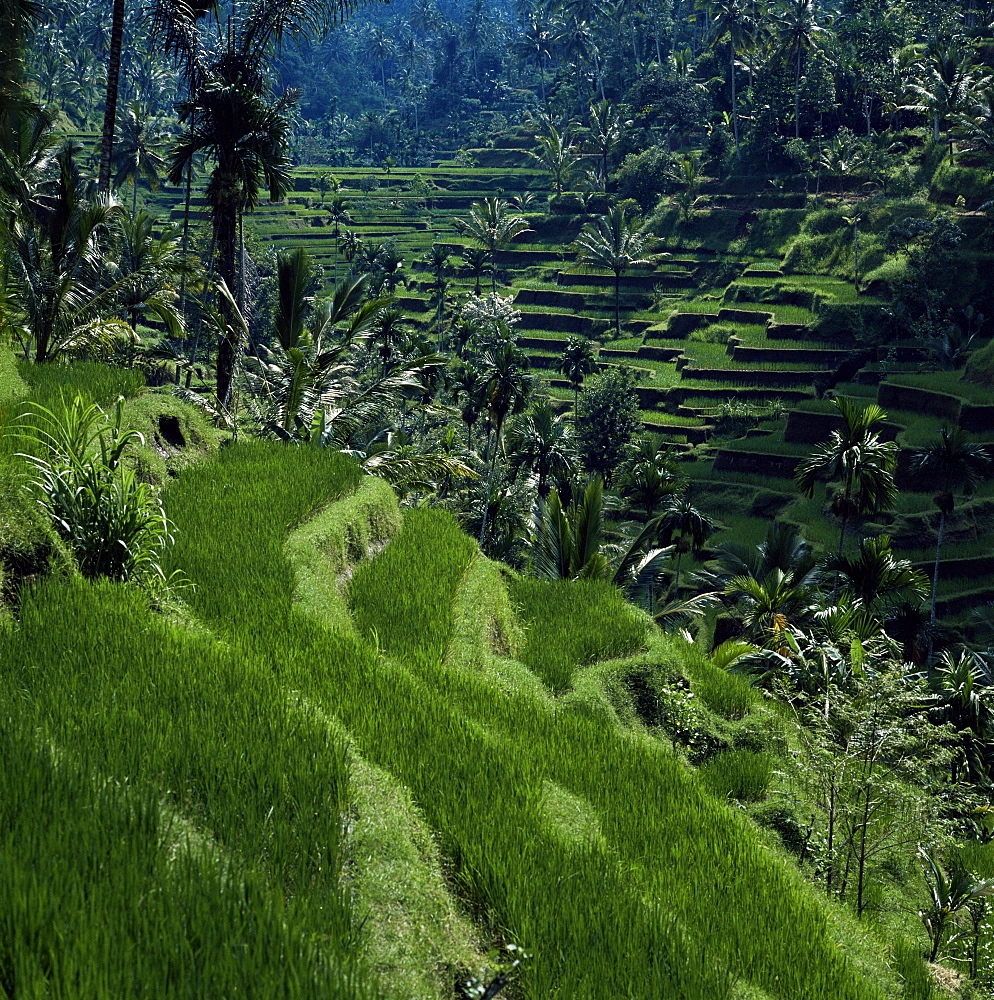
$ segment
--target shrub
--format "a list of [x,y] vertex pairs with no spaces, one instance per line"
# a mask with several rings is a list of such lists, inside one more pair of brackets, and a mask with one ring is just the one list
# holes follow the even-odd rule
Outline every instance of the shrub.
[[972,354],[967,364],[963,379],[994,389],[994,341],[992,341]]
[[77,396],[61,417],[39,404],[30,404],[18,426],[18,434],[33,451],[23,456],[35,472],[29,483],[43,509],[49,514],[55,531],[69,547],[84,577],[107,577],[113,580],[167,583],[159,560],[171,541],[170,526],[157,495],[151,485],[138,481],[134,472],[120,465],[125,451],[133,441],[144,442],[137,432],[121,432],[124,400],[119,398],[112,422],[96,404],[85,405]]
[[673,182],[667,175],[672,166],[673,160],[672,154],[663,146],[653,146],[640,153],[628,156],[617,173],[618,192],[621,197],[635,199],[643,210],[647,211],[653,208],[661,195],[669,193],[673,187]]
[[579,396],[575,425],[578,451],[583,468],[588,472],[600,474],[607,481],[625,456],[628,447],[642,428],[635,376],[629,369],[618,367],[609,370],[586,386]]

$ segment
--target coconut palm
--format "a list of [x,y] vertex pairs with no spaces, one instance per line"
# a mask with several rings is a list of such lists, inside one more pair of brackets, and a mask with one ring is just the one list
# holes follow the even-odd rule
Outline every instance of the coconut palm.
[[151,313],[165,325],[172,337],[182,336],[182,324],[175,287],[182,278],[191,274],[191,269],[182,250],[178,234],[172,230],[156,233],[155,219],[146,212],[120,219],[120,233],[116,248],[115,275],[122,282],[118,298],[119,305],[127,313],[132,330],[136,329],[141,313]]
[[[479,366],[484,385],[485,410],[491,430],[491,437],[489,443],[490,474],[488,481],[488,496],[492,486],[497,454],[501,447],[503,427],[508,416],[522,412],[533,387],[533,379],[529,373],[527,356],[511,342],[506,342],[493,350],[487,351],[481,356]],[[480,537],[481,546],[486,542],[487,519],[484,515]]]
[[[972,55],[966,50],[954,43],[930,46],[925,58],[918,65],[920,74],[917,81],[909,83],[908,90],[913,100],[907,109],[928,115],[932,121],[934,142],[939,142],[941,135],[940,130],[943,122],[952,122],[958,114],[967,108],[977,83],[976,68]],[[952,140],[950,136],[950,155],[952,155]]]
[[474,279],[474,295],[479,298],[481,294],[480,285],[481,279],[487,272],[490,266],[486,248],[482,247],[464,247],[461,254],[463,262],[462,272]]
[[598,579],[610,581],[622,589],[629,600],[647,609],[651,607],[655,593],[663,574],[663,566],[673,547],[658,547],[655,543],[658,524],[652,522],[623,537],[620,543],[607,543],[604,536],[603,481],[595,476],[587,485],[583,493],[565,507],[557,490],[552,489],[547,499],[538,501],[533,518],[531,544],[532,567],[536,575],[549,579]]
[[537,476],[537,490],[539,498],[546,499],[552,487],[552,480],[560,481],[574,474],[576,463],[571,438],[571,427],[562,414],[557,416],[548,400],[540,400],[508,431],[508,451],[513,457],[515,466]]
[[524,21],[522,35],[515,44],[516,53],[522,60],[534,66],[538,72],[542,105],[547,106],[545,83],[545,67],[552,54],[552,30],[546,14],[539,10],[533,10]]
[[994,880],[981,880],[959,865],[947,874],[939,863],[922,848],[919,852],[925,866],[926,883],[929,889],[928,905],[918,912],[930,940],[929,961],[934,963],[941,960],[949,946],[966,936],[965,932],[956,930],[958,916],[974,902],[994,895]]
[[579,168],[579,152],[571,134],[568,130],[560,131],[554,124],[547,123],[545,134],[536,136],[538,151],[528,153],[533,161],[547,170],[552,177],[556,195],[560,194],[569,183]]
[[736,80],[736,66],[738,53],[753,37],[756,26],[752,8],[755,6],[747,0],[697,0],[697,9],[706,8],[712,19],[709,38],[712,45],[728,44],[733,134],[737,153],[739,146],[739,135]]
[[152,190],[157,190],[160,175],[167,162],[156,148],[163,138],[160,133],[151,128],[148,113],[138,102],[128,102],[121,125],[121,134],[115,145],[113,160],[113,182],[116,189],[128,181],[133,185],[132,214],[137,213],[137,189],[140,178],[146,180]]
[[40,20],[44,9],[41,3],[34,0],[7,0],[0,9],[0,149],[8,145],[8,136],[18,130],[18,122],[27,103],[23,91],[23,62],[25,38],[31,23]]
[[[341,191],[334,191],[331,198],[328,209],[329,216],[334,226],[334,236],[336,240],[339,238],[341,225],[353,221],[349,209],[349,202]],[[321,179],[325,180],[327,176],[323,175]]]
[[308,288],[306,254],[284,258],[286,266],[277,273],[282,282],[278,297],[276,331],[279,342],[272,350],[260,346],[259,355],[246,359],[245,383],[251,408],[263,434],[291,441],[305,441],[319,445],[349,448],[354,437],[379,419],[403,397],[421,391],[424,374],[443,363],[437,355],[423,355],[394,366],[384,374],[370,378],[365,365],[375,323],[385,305],[385,299],[365,299],[365,278],[340,283],[331,298],[318,302],[312,309],[300,290]]
[[489,197],[484,200],[473,204],[468,218],[455,220],[456,228],[475,241],[486,250],[490,258],[492,282],[492,291],[496,295],[496,266],[495,259],[497,250],[507,245],[520,235],[531,231],[523,218],[510,215],[507,203],[499,197]]
[[773,568],[761,580],[751,575],[738,575],[727,581],[724,590],[725,595],[734,599],[741,608],[741,619],[746,633],[751,639],[764,647],[785,653],[789,646],[788,637],[794,628],[808,620],[813,593],[809,587],[792,582],[791,574],[779,568]]
[[749,577],[761,583],[775,570],[781,570],[790,586],[812,590],[819,581],[818,560],[811,545],[804,539],[798,527],[787,522],[771,521],[763,542],[753,548],[732,541],[715,546],[717,567],[707,569],[698,574],[698,580],[708,588],[721,589],[734,577]]
[[98,180],[98,189],[105,194],[109,191],[116,122],[125,16],[125,0],[114,0],[112,11],[112,24],[109,51],[105,107]]
[[623,465],[616,484],[618,492],[629,503],[644,510],[646,521],[652,518],[659,505],[665,500],[685,489],[685,482],[678,474],[676,461],[669,446],[659,434],[649,434],[640,439],[630,458]]
[[800,138],[800,91],[805,57],[819,49],[827,32],[819,22],[820,18],[817,0],[780,0],[773,12],[773,28],[777,38],[776,55],[793,68],[795,138]]
[[676,593],[679,588],[682,557],[688,552],[696,554],[702,549],[708,538],[715,530],[715,524],[709,517],[693,505],[685,496],[672,496],[664,505],[657,520],[660,537],[667,544],[675,538],[676,566],[670,593]]
[[615,327],[617,337],[621,337],[620,314],[620,276],[633,267],[652,265],[655,259],[651,253],[652,239],[643,229],[627,219],[623,208],[615,206],[608,215],[585,224],[573,247],[580,263],[611,270],[615,277]]
[[630,120],[625,119],[617,107],[605,99],[590,105],[586,134],[600,158],[600,179],[603,189],[606,190],[610,157],[617,145],[624,136],[626,129],[633,124]]
[[953,115],[953,137],[959,140],[961,148],[973,152],[979,152],[989,158],[994,157],[994,81],[987,80],[986,85],[975,91],[964,110]]
[[990,738],[994,733],[994,667],[989,657],[969,650],[963,650],[955,655],[948,651],[942,655],[931,676],[930,687],[940,702],[932,714],[936,720],[949,723],[958,734],[970,779],[977,782],[989,780],[990,765],[994,759]]
[[[237,265],[242,215],[256,206],[264,185],[274,201],[282,198],[289,189],[288,141],[296,95],[288,91],[274,97],[269,91],[265,64],[286,36],[313,35],[354,8],[350,0],[259,0],[226,8],[201,0],[156,0],[152,13],[154,34],[166,53],[179,64],[189,96],[177,106],[185,129],[173,151],[169,183],[180,184],[192,159],[203,154],[215,164],[206,191],[218,255],[217,270],[244,312],[245,294],[243,276]],[[225,405],[230,398],[237,345],[228,334],[219,343],[217,365],[217,396]],[[203,17],[213,7],[215,19]]]
[[56,156],[58,175],[43,199],[44,211],[40,218],[17,212],[8,237],[7,265],[12,279],[8,292],[26,327],[25,352],[33,345],[35,362],[55,360],[61,353],[110,347],[116,340],[133,340],[133,330],[115,315],[124,297],[140,286],[147,276],[144,270],[122,275],[110,264],[119,234],[118,228],[123,211],[119,206],[104,201],[90,202],[86,197],[86,185],[76,166],[72,146],[65,145]]
[[564,375],[570,382],[574,392],[574,414],[576,410],[579,391],[586,376],[597,372],[599,368],[592,345],[586,338],[574,336],[568,340],[567,345],[562,355],[557,362],[556,371]]
[[940,487],[933,501],[939,512],[939,517],[930,601],[930,623],[934,625],[941,551],[946,520],[955,508],[955,496],[956,492],[971,493],[982,480],[994,470],[994,460],[986,448],[967,440],[965,433],[959,428],[942,427],[937,440],[915,451],[912,458],[912,470],[932,483],[938,483]]
[[373,342],[379,345],[378,350],[382,363],[382,374],[385,376],[395,355],[410,338],[410,333],[406,325],[403,311],[395,307],[387,307],[378,315],[373,327],[374,331]]
[[467,450],[471,451],[473,444],[473,429],[485,407],[485,395],[486,385],[484,377],[480,370],[472,364],[462,362],[457,366],[450,379],[450,385],[455,403],[460,406],[460,415],[467,428]]
[[818,477],[823,476],[836,483],[837,489],[831,505],[832,510],[841,520],[838,556],[842,556],[847,525],[851,519],[883,509],[892,503],[897,493],[894,477],[897,451],[896,443],[882,441],[877,430],[888,415],[875,403],[862,408],[853,400],[843,395],[833,400],[842,422],[842,427],[831,432],[829,439],[796,468],[795,479],[800,490],[807,497],[813,496]]

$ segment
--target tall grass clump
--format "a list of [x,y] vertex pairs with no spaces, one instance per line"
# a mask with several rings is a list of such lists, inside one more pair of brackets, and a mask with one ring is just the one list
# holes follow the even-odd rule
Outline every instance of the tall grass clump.
[[[194,841],[209,840],[218,854],[256,875],[260,898],[253,902],[251,886],[239,890],[247,906],[246,920],[261,906],[260,922],[271,929],[286,899],[286,922],[309,940],[322,942],[323,963],[269,974],[299,982],[300,996],[319,996],[320,977],[305,988],[326,962],[346,971],[353,961],[354,926],[340,884],[344,819],[350,808],[347,753],[337,734],[278,683],[272,671],[238,648],[221,648],[207,635],[172,624],[149,611],[142,592],[117,584],[50,580],[33,589],[22,603],[19,625],[9,639],[0,641],[1,704],[4,717],[19,720],[18,731],[55,749],[57,759],[82,774],[132,791],[148,815],[155,801],[188,824]],[[181,909],[171,910],[173,924],[156,925],[157,905],[142,913],[141,895],[111,886],[107,913],[92,914],[93,923],[113,927],[120,918],[114,907],[129,913],[137,939],[166,934],[161,949],[187,955],[186,961],[199,962],[196,946],[185,944]],[[72,948],[53,931],[38,948]],[[73,846],[83,859],[96,849],[91,838]],[[93,968],[108,967],[106,954],[92,954],[88,960]],[[264,960],[255,954],[244,961],[255,970]],[[287,951],[314,955],[302,942]],[[209,982],[211,970],[201,966],[199,975]],[[228,882],[229,890],[238,897],[237,883]],[[143,840],[156,842],[154,828]]]
[[438,663],[444,657],[451,630],[455,590],[477,549],[476,543],[460,529],[454,517],[445,512],[427,509],[414,509],[405,513],[403,529],[376,559],[358,566],[349,588],[349,599],[359,630],[389,655],[412,659],[425,658]]
[[526,632],[526,641],[520,659],[554,691],[565,691],[571,687],[574,670],[585,664],[634,654],[644,649],[647,639],[647,619],[625,601],[616,587],[607,582],[594,580],[552,581],[520,577],[511,586],[511,598],[518,604]]
[[182,821],[162,807],[159,788],[137,787],[89,770],[71,755],[38,744],[30,727],[13,725],[9,716],[0,732],[0,944],[0,990],[7,996],[182,998],[205,996],[254,996],[272,998],[359,998],[361,992],[343,975],[312,928],[285,904],[283,892],[251,867],[220,857],[212,845],[192,837]]
[[698,773],[703,784],[710,792],[720,798],[731,798],[743,801],[758,801],[763,798],[772,776],[773,766],[770,756],[766,753],[743,750],[732,750],[718,754],[700,766]]
[[170,550],[167,572],[179,568],[196,587],[187,600],[199,616],[229,632],[264,619],[271,628],[289,628],[289,603],[294,587],[294,574],[281,549],[290,530],[330,503],[354,491],[362,477],[357,462],[332,450],[304,447],[293,448],[279,442],[253,441],[236,443],[220,451],[217,460],[188,469],[165,491],[166,512],[175,525],[176,545]]

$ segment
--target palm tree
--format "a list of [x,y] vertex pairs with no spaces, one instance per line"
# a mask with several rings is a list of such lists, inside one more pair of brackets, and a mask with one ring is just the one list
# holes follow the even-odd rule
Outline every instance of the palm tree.
[[799,464],[794,476],[801,493],[810,498],[814,493],[816,481],[822,474],[839,486],[832,502],[832,512],[841,518],[841,525],[838,556],[842,556],[847,525],[850,519],[883,509],[893,503],[897,492],[894,478],[897,450],[896,443],[882,441],[877,430],[888,415],[875,403],[860,408],[854,400],[841,395],[833,400],[843,423],[842,428],[831,432],[828,442],[818,448],[811,457]]
[[826,35],[826,29],[820,24],[817,0],[779,0],[779,4],[774,13],[774,29],[778,37],[777,55],[787,64],[793,64],[794,74],[794,104],[795,138],[800,138],[800,88],[805,56],[820,47],[822,37]]
[[779,652],[784,652],[789,648],[788,639],[791,629],[806,621],[813,595],[809,587],[793,581],[790,573],[775,567],[759,579],[751,575],[737,575],[727,581],[723,593],[740,603],[742,619],[746,634],[761,645]]
[[429,250],[422,256],[421,261],[427,264],[434,278],[433,289],[436,296],[436,341],[440,346],[442,335],[442,322],[445,302],[444,293],[447,286],[446,276],[450,273],[451,269],[449,263],[450,252],[446,245],[439,243],[433,243]]
[[708,587],[721,589],[734,577],[749,577],[762,584],[774,570],[781,570],[790,587],[814,588],[820,578],[819,562],[810,544],[804,538],[797,526],[782,521],[771,521],[765,540],[753,549],[731,541],[716,546],[718,568],[705,570],[698,574],[698,579]]
[[620,276],[632,267],[653,265],[655,259],[650,253],[652,238],[632,221],[627,221],[623,207],[615,206],[610,213],[593,222],[587,222],[573,246],[578,255],[578,262],[612,270],[615,277],[615,319],[616,337],[621,337],[620,314]]
[[[280,200],[289,189],[288,141],[296,95],[289,91],[274,97],[268,92],[266,61],[286,36],[314,34],[354,9],[351,0],[262,0],[221,10],[220,6],[204,0],[156,0],[153,10],[153,32],[165,51],[179,63],[189,96],[177,106],[186,129],[174,148],[169,181],[179,185],[194,157],[203,154],[215,165],[206,191],[218,255],[218,272],[244,312],[245,292],[242,270],[237,265],[242,214],[256,206],[264,184],[273,200]],[[219,343],[217,365],[217,397],[225,406],[230,397],[238,342],[227,332]],[[213,7],[216,16],[203,27],[199,20]],[[235,323],[226,323],[226,330],[234,329]]]
[[601,160],[600,178],[603,187],[605,191],[609,174],[609,159],[618,142],[623,138],[626,129],[632,125],[631,121],[623,118],[617,107],[605,99],[590,105],[587,134]]
[[571,438],[571,427],[562,414],[557,416],[548,400],[543,400],[534,404],[530,411],[512,427],[508,437],[508,451],[513,455],[516,466],[537,475],[537,490],[539,498],[546,499],[552,486],[551,480],[561,480],[573,474],[576,465]]
[[353,220],[349,211],[349,202],[343,193],[339,191],[335,191],[332,195],[328,210],[331,219],[334,225],[334,236],[337,241],[340,235],[340,225],[349,223]]
[[[533,386],[533,379],[529,373],[527,356],[512,343],[506,342],[494,350],[485,352],[480,359],[480,369],[484,385],[484,399],[492,436],[489,445],[490,473],[488,481],[488,496],[492,486],[497,454],[501,446],[503,428],[508,415],[520,413],[524,409]],[[485,514],[481,528],[480,543],[482,547],[486,541],[487,519]]]
[[[933,128],[933,138],[936,143],[940,141],[940,129],[943,121],[953,121],[960,112],[967,108],[977,82],[974,72],[975,66],[972,55],[954,42],[941,46],[936,44],[928,50],[926,59],[919,63],[920,76],[918,81],[909,83],[908,90],[916,101],[907,108],[931,116]],[[952,156],[952,136],[949,137],[950,157]]]
[[671,547],[658,547],[653,544],[659,527],[655,521],[643,526],[633,535],[624,538],[620,545],[607,545],[604,536],[603,481],[595,476],[587,485],[583,493],[564,508],[558,490],[552,489],[547,499],[538,501],[533,520],[531,545],[532,567],[536,575],[543,578],[568,580],[589,579],[607,580],[622,588],[629,600],[647,608],[651,606],[654,592],[662,575],[662,564],[672,551]]
[[162,138],[161,134],[151,129],[147,111],[137,102],[129,102],[126,108],[119,140],[116,145],[113,160],[114,171],[113,182],[116,188],[130,180],[133,186],[132,215],[137,212],[137,190],[139,179],[145,178],[152,190],[157,189],[161,172],[167,162],[155,147]]
[[487,251],[491,263],[492,291],[496,295],[496,268],[495,259],[497,250],[507,245],[519,235],[531,231],[523,218],[509,215],[507,203],[498,197],[487,197],[484,201],[472,204],[469,218],[455,220],[456,228],[474,240]]
[[661,502],[674,494],[682,492],[686,484],[678,474],[677,465],[670,447],[659,434],[649,434],[640,439],[629,459],[625,462],[617,479],[617,491],[631,504],[644,510],[646,520],[651,519]]
[[529,156],[538,164],[545,168],[552,176],[556,195],[560,195],[579,167],[579,157],[577,148],[567,130],[561,132],[551,123],[547,123],[546,133],[535,137],[539,147],[537,152],[529,152]]
[[474,296],[481,297],[480,283],[482,276],[486,274],[489,267],[488,256],[488,251],[482,247],[464,247],[461,255],[463,262],[463,272],[475,279]]
[[573,410],[575,415],[578,399],[578,394],[586,376],[597,372],[599,368],[592,345],[586,338],[574,336],[568,340],[566,348],[557,363],[556,371],[564,375],[570,382],[574,392],[574,406]]
[[409,333],[405,324],[405,316],[402,310],[395,307],[387,307],[380,313],[374,325],[374,332],[373,342],[379,344],[378,352],[382,360],[382,375],[386,375],[394,355],[409,339]]
[[109,191],[115,132],[125,14],[125,0],[114,0],[112,11],[112,26],[109,52],[105,109],[98,180],[98,190],[105,195]]
[[748,0],[696,0],[698,9],[706,7],[712,19],[710,41],[712,45],[719,45],[724,42],[728,42],[733,134],[737,154],[739,149],[739,129],[737,105],[736,74],[737,55],[742,47],[752,38],[755,28],[755,23]]
[[680,583],[680,572],[683,555],[688,552],[696,554],[702,549],[708,538],[715,530],[715,524],[709,517],[693,505],[685,496],[673,496],[665,503],[657,520],[661,537],[667,545],[675,536],[675,548],[677,559],[671,593],[676,593]]
[[122,284],[117,300],[129,317],[131,328],[135,330],[141,313],[150,312],[165,325],[171,336],[182,337],[182,317],[177,306],[175,287],[178,280],[190,274],[191,269],[182,250],[177,233],[171,230],[156,234],[155,219],[146,212],[120,219],[120,237],[118,241],[115,275]]
[[953,131],[955,138],[959,138],[961,150],[978,151],[989,158],[994,157],[994,82],[988,80],[985,86],[974,93],[966,108],[953,116]]
[[963,866],[956,866],[948,876],[937,861],[922,848],[920,854],[925,865],[926,882],[929,888],[929,901],[927,907],[918,912],[930,940],[929,961],[934,963],[942,959],[942,949],[964,935],[954,932],[958,915],[973,903],[994,894],[994,880],[979,880]]
[[91,202],[86,199],[86,185],[76,166],[72,147],[66,144],[57,155],[58,175],[45,199],[45,212],[39,217],[17,212],[9,234],[8,264],[14,278],[12,300],[25,319],[36,362],[51,361],[66,352],[110,346],[116,340],[133,338],[133,330],[115,315],[122,304],[149,276],[145,269],[123,275],[111,266],[111,257],[119,236],[120,207],[103,201]]
[[44,9],[37,0],[5,0],[0,10],[0,149],[8,145],[8,137],[18,131],[18,123],[26,103],[23,87],[23,62],[25,35],[31,23],[40,19]]
[[936,721],[949,723],[959,736],[970,780],[980,783],[989,780],[989,769],[993,756],[990,739],[994,730],[994,671],[989,656],[963,649],[956,656],[946,650],[931,676],[930,687],[939,700],[939,706],[932,713]]
[[941,486],[933,501],[939,512],[939,518],[930,602],[930,623],[934,626],[941,550],[947,516],[955,509],[955,492],[971,493],[982,480],[991,473],[994,460],[986,448],[967,440],[965,433],[959,428],[942,427],[937,441],[915,451],[912,458],[912,470],[932,483],[937,483]]
[[922,597],[927,585],[927,578],[919,571],[914,569],[908,560],[898,559],[891,548],[891,540],[887,535],[875,538],[862,540],[858,554],[854,556],[841,555],[830,561],[826,567],[828,571],[838,573],[845,581],[845,589],[850,593],[856,604],[869,609],[873,609],[881,598],[910,592],[917,598]]
[[515,48],[519,58],[533,65],[538,71],[542,105],[547,106],[545,83],[545,68],[547,60],[551,57],[552,37],[550,27],[545,15],[540,11],[535,10],[530,13],[524,23],[522,35],[516,43]]
[[486,384],[483,375],[479,369],[471,364],[463,362],[458,365],[450,379],[450,386],[455,404],[461,404],[461,418],[467,427],[467,450],[472,452],[473,438],[472,440],[473,429],[485,407],[485,396]]
[[402,397],[422,391],[424,375],[444,362],[437,355],[425,354],[396,366],[372,380],[364,368],[376,322],[387,300],[365,298],[365,278],[340,283],[331,298],[310,306],[310,262],[302,250],[281,256],[277,274],[277,311],[275,329],[279,343],[271,350],[260,346],[258,355],[247,358],[245,379],[250,405],[263,433],[290,441],[306,441],[327,446],[348,447],[353,437],[377,420]]

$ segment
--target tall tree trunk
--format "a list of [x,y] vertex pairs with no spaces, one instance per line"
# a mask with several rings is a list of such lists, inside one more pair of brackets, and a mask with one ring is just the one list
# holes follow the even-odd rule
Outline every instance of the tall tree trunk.
[[735,78],[735,49],[733,45],[730,63],[731,89],[732,119],[733,127],[733,133],[737,157],[740,155],[739,150],[739,133],[737,109],[736,76]]
[[115,132],[123,38],[125,5],[123,0],[114,0],[108,68],[104,119],[98,180],[98,189],[101,194],[109,192],[111,164]]
[[615,310],[616,332],[616,337],[620,339],[621,330],[620,327],[620,271],[616,271],[615,276]]
[[799,47],[796,57],[796,64],[794,94],[795,137],[795,138],[800,139],[799,99],[799,91],[801,75],[801,52]]
[[939,575],[941,549],[943,539],[946,514],[944,510],[940,510],[940,517],[937,537],[930,602],[929,633],[927,652],[926,665],[929,676],[931,676],[931,667],[934,648],[934,625],[936,617],[937,591]]
[[[224,281],[233,297],[238,297],[236,260],[238,248],[238,210],[233,203],[219,205],[215,213],[215,227],[218,250],[218,274]],[[230,402],[238,341],[237,322],[232,312],[230,303],[222,297],[220,301],[220,309],[224,324],[224,329],[219,341],[216,371],[216,388],[218,401],[226,408]]]

